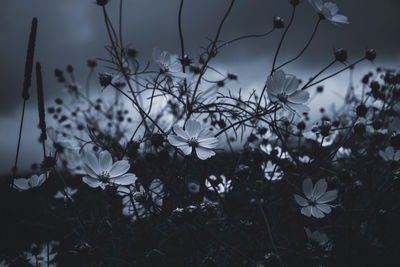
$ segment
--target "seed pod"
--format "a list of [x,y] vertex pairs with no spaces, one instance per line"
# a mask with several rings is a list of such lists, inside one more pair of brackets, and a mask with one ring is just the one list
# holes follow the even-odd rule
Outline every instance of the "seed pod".
[[31,78],[33,66],[34,54],[36,37],[37,29],[37,25],[38,21],[37,18],[33,18],[31,26],[31,29],[29,39],[28,48],[25,66],[24,79],[22,98],[25,100],[29,99],[29,89],[31,85]]
[[38,104],[39,124],[39,128],[41,129],[40,142],[43,142],[42,143],[47,139],[46,130],[45,113],[44,100],[43,85],[41,69],[41,65],[38,61],[36,64],[36,72],[37,90]]

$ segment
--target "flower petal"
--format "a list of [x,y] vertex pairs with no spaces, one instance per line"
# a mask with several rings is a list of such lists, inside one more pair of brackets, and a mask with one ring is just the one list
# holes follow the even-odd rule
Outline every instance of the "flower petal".
[[330,206],[326,204],[317,204],[315,207],[321,211],[327,214],[329,214],[332,210]]
[[84,182],[90,186],[90,187],[95,188],[96,188],[101,185],[102,182],[100,180],[87,176],[85,176],[82,178],[83,182]]
[[130,185],[136,182],[137,176],[135,174],[131,173],[127,173],[123,175],[118,177],[112,178],[110,178],[110,181],[116,184],[121,185]]
[[298,89],[300,82],[300,80],[295,77],[297,76],[291,75],[286,75],[284,86],[284,92],[289,95],[291,94]]
[[308,206],[308,201],[304,198],[296,194],[295,193],[294,197],[297,203],[301,206],[304,206],[302,207]]
[[178,146],[177,147],[186,155],[190,155],[192,152],[192,147],[187,144],[184,145]]
[[110,153],[106,150],[105,150],[101,152],[99,156],[99,162],[100,170],[103,172],[109,172],[113,164],[112,158]]
[[177,125],[176,124],[173,128],[175,133],[179,136],[187,140],[188,139],[190,139],[189,135],[180,127]]
[[302,187],[304,193],[307,198],[310,199],[312,195],[313,189],[313,184],[311,179],[310,178],[306,178],[303,182]]
[[311,111],[309,110],[311,109],[307,106],[303,104],[298,104],[290,102],[288,102],[285,104],[295,111],[299,113],[303,113]]
[[216,138],[212,137],[212,138],[199,139],[198,142],[199,142],[199,146],[210,149],[215,148],[218,144],[219,140]]
[[112,166],[109,172],[110,176],[110,178],[112,178],[120,176],[126,173],[130,169],[130,165],[128,161],[126,160],[121,160],[116,162],[112,165]]
[[308,207],[304,207],[301,209],[301,213],[306,216],[309,217],[311,216],[311,206],[306,206]]
[[101,170],[99,165],[99,161],[98,160],[94,154],[95,153],[90,152],[86,152],[83,159],[84,164],[89,168],[96,174],[100,174]]
[[343,15],[342,15],[339,14],[335,15],[329,20],[335,23],[341,23],[348,24],[350,23],[348,19],[349,18]]
[[14,182],[13,183],[16,188],[17,186],[17,189],[21,190],[25,190],[30,189],[29,182],[28,184],[29,180],[24,178],[20,178],[18,179],[14,179]]
[[174,135],[169,135],[167,139],[168,139],[169,143],[174,146],[182,146],[186,144],[187,144],[188,139],[184,139],[183,137]]
[[311,212],[312,216],[313,216],[317,218],[321,218],[325,217],[324,213],[315,207],[311,207]]
[[299,91],[296,91],[290,95],[288,97],[288,101],[297,104],[301,104],[307,102],[310,96],[308,91],[297,90]]
[[318,199],[317,198],[317,203],[320,204],[324,204],[332,201],[336,199],[337,197],[338,191],[336,190],[330,190],[332,191],[328,191],[324,194]]
[[191,137],[197,137],[199,134],[201,130],[201,126],[200,122],[193,120],[188,120],[185,127],[186,131],[189,135]]
[[320,198],[326,191],[327,187],[327,181],[326,183],[325,179],[321,179],[315,184],[312,195],[316,199]]
[[213,151],[209,149],[201,147],[196,147],[195,150],[197,155],[199,159],[204,160],[209,158],[215,155],[216,153]]

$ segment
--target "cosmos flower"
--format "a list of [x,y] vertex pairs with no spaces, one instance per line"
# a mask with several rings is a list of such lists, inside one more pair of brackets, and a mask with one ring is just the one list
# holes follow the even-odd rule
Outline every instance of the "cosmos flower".
[[[50,242],[40,247],[40,250],[38,254],[35,253],[35,254],[30,251],[24,253],[25,257],[28,261],[28,262],[34,266],[44,267],[46,266],[50,266],[55,267],[56,265],[57,264],[51,262],[56,258],[57,252],[54,251],[53,246],[59,244],[59,242],[54,241],[50,241]],[[36,250],[38,248],[34,243],[32,246],[32,250]]]
[[184,73],[182,73],[182,67],[179,61],[177,56],[171,54],[167,51],[162,51],[157,47],[153,49],[153,59],[157,64],[160,69],[160,72],[166,76],[171,80],[174,78],[179,78],[183,77]]
[[302,189],[306,198],[304,198],[296,194],[294,196],[297,203],[302,206],[301,211],[302,214],[308,217],[313,216],[316,218],[321,218],[325,217],[325,214],[330,214],[332,206],[326,203],[333,201],[337,198],[337,190],[326,191],[327,187],[327,183],[325,179],[321,179],[316,183],[314,187],[311,178],[306,178],[303,183]]
[[298,89],[300,82],[294,75],[285,74],[282,70],[278,70],[268,77],[267,84],[266,82],[268,96],[271,101],[279,104],[282,108],[286,110],[294,113],[300,116],[300,113],[308,112],[310,109],[303,103],[306,103],[310,97],[308,92],[303,90]]
[[22,178],[14,179],[14,183],[13,183],[15,188],[21,191],[27,190],[33,188],[41,186],[46,180],[46,178],[48,175],[48,173],[44,173],[39,175],[35,174],[33,175],[29,178]]
[[221,174],[218,178],[214,175],[211,175],[206,179],[205,184],[206,188],[211,191],[216,192],[220,195],[222,195],[230,191],[232,187],[232,180],[228,180],[225,175]]
[[200,122],[192,120],[188,120],[186,124],[186,129],[184,130],[178,126],[174,126],[174,131],[177,135],[169,135],[168,140],[170,144],[176,147],[182,151],[185,155],[189,155],[193,152],[195,152],[199,159],[204,160],[211,157],[215,155],[215,153],[212,149],[216,147],[218,143],[218,139],[214,137],[208,128],[202,128]]
[[332,22],[333,23],[340,23],[349,24],[348,18],[344,15],[338,14],[339,9],[335,3],[329,2],[325,2],[325,3],[321,0],[309,0],[309,2],[318,13],[323,16],[323,18],[328,20]]
[[133,222],[139,218],[147,218],[153,213],[157,212],[161,209],[165,195],[162,182],[158,179],[154,179],[147,190],[141,185],[137,188],[133,186],[127,187],[122,186],[118,187],[117,191],[119,195],[123,196],[122,203],[124,207],[122,211],[123,215],[131,217]]
[[83,159],[84,165],[87,175],[83,177],[83,181],[93,188],[101,187],[103,190],[108,185],[129,185],[134,183],[137,178],[135,174],[127,173],[130,169],[130,165],[127,160],[121,160],[114,163],[113,162],[111,155],[108,151],[102,151],[97,158],[94,152],[87,152]]
[[265,162],[261,164],[261,167],[264,172],[265,178],[270,181],[274,181],[281,180],[283,177],[283,173],[276,164],[275,164],[270,161]]
[[399,161],[400,159],[400,150],[395,151],[393,147],[389,146],[390,147],[386,147],[385,151],[380,150],[379,153],[379,154],[384,160],[385,161]]

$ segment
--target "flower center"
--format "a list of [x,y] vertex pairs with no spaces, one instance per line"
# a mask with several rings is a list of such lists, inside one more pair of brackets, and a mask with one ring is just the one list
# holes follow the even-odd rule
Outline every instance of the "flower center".
[[109,182],[110,173],[109,175],[109,173],[104,171],[105,172],[103,172],[98,176],[100,177],[98,177],[101,182]]
[[186,142],[190,145],[188,146],[197,147],[199,144],[197,138],[193,137],[191,138]]
[[315,206],[317,204],[316,200],[312,198],[312,200],[311,198],[308,202],[310,206]]
[[284,93],[281,93],[277,95],[277,97],[279,100],[280,101],[283,103],[286,103],[288,98],[288,95]]
[[145,193],[141,192],[137,192],[133,194],[133,198],[138,202],[141,202],[142,203],[146,201],[146,197]]

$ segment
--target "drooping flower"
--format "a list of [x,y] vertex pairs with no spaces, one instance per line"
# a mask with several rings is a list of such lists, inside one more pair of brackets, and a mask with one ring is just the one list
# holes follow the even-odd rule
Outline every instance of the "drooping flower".
[[208,128],[203,128],[199,122],[192,120],[188,120],[186,124],[186,129],[184,130],[178,126],[174,126],[174,131],[177,135],[169,135],[168,140],[170,144],[176,147],[182,151],[185,155],[189,155],[193,152],[195,152],[199,159],[204,160],[211,157],[215,155],[215,153],[212,149],[216,147],[218,143],[218,139],[213,136],[211,132]]
[[28,178],[22,178],[14,179],[14,183],[13,184],[15,188],[21,191],[27,190],[30,189],[41,186],[46,180],[46,178],[48,175],[48,173],[44,173],[39,175],[35,174]]
[[339,9],[337,5],[335,3],[329,2],[325,2],[325,3],[321,0],[309,0],[309,2],[313,7],[323,18],[328,20],[336,24],[336,23],[340,23],[349,24],[348,18],[344,15],[338,14]]
[[306,103],[310,97],[308,91],[298,89],[300,82],[294,75],[285,74],[282,70],[278,70],[269,76],[266,84],[268,96],[271,101],[279,104],[282,108],[286,110],[294,113],[300,116],[300,113],[308,112],[310,109],[303,103]]
[[127,173],[130,169],[130,165],[127,160],[121,160],[114,163],[113,162],[111,155],[108,151],[102,151],[97,158],[94,152],[87,152],[83,159],[84,165],[87,175],[83,177],[83,181],[93,188],[101,187],[103,190],[108,185],[129,185],[134,183],[137,178],[135,174]]
[[380,150],[379,153],[379,154],[384,160],[385,161],[399,161],[400,159],[400,150],[395,151],[393,147],[391,146],[387,147],[386,147],[385,151]]
[[124,207],[122,211],[123,215],[127,216],[132,217],[132,221],[149,217],[152,214],[157,212],[161,209],[165,195],[162,182],[158,179],[154,179],[147,190],[141,185],[137,188],[133,186],[128,187],[120,186],[117,190],[119,195],[123,196],[122,203]]
[[311,178],[306,178],[303,182],[302,188],[306,199],[296,194],[294,196],[297,203],[302,206],[301,211],[302,214],[308,217],[313,216],[316,218],[321,218],[325,217],[325,214],[330,214],[332,205],[327,204],[337,198],[337,190],[333,190],[327,191],[327,183],[325,179],[321,179],[316,183],[314,187]]
[[[72,196],[77,193],[78,189],[73,189],[67,186],[67,187],[64,188],[64,190],[61,190],[57,192],[54,196],[55,199],[64,199],[62,200],[67,201],[69,199],[71,199],[73,202],[74,200],[72,197]],[[67,195],[67,196],[65,195],[66,193]]]

